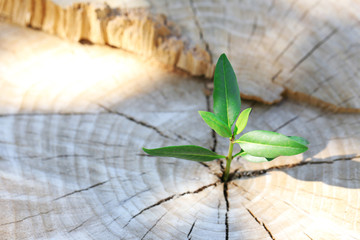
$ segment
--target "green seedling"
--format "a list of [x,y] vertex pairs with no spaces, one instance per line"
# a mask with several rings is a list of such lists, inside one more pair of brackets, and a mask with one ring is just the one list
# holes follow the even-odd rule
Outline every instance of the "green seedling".
[[[222,54],[217,62],[214,75],[213,108],[214,112],[199,111],[200,115],[208,126],[221,136],[229,139],[229,147],[227,156],[221,155],[205,148],[199,146],[191,145],[173,146],[151,149],[143,148],[144,152],[153,156],[172,157],[201,162],[212,161],[216,159],[226,159],[226,167],[222,178],[224,182],[228,181],[231,163],[234,158],[239,156],[251,162],[265,162],[270,161],[280,156],[289,156],[299,154],[307,151],[309,142],[304,138],[296,136],[286,136],[276,132],[261,130],[251,131],[242,135],[238,139],[237,137],[246,127],[251,110],[251,107],[240,112],[241,106],[241,102],[239,89],[235,73],[230,63],[225,54]],[[239,152],[233,155],[233,147],[235,143],[239,144],[241,149]]]

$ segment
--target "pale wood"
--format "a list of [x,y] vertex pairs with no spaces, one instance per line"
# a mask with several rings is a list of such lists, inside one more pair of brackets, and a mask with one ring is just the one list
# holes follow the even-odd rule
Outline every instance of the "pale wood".
[[218,177],[222,172],[219,162],[211,162],[204,165],[189,161],[145,156],[140,147],[157,147],[169,145],[194,144],[216,149],[220,153],[227,152],[227,141],[215,137],[196,112],[209,109],[211,100],[204,93],[205,84],[199,80],[166,71],[152,62],[141,60],[133,54],[107,47],[72,44],[41,32],[0,23],[0,195],[0,239],[328,239],[359,239],[360,185],[359,114],[337,114],[288,100],[274,106],[269,106],[243,100],[243,108],[252,107],[251,121],[245,131],[257,129],[275,130],[288,135],[299,135],[311,140],[310,150],[302,155],[280,158],[268,163],[255,164],[239,159],[234,160],[232,167],[235,176],[225,189]]
[[214,65],[219,55],[224,52],[228,55],[238,75],[239,82],[242,87],[243,97],[269,103],[279,102],[286,96],[336,111],[349,112],[360,112],[359,94],[360,86],[358,65],[360,53],[358,47],[359,31],[359,2],[354,0],[338,1],[265,1],[234,1],[230,2],[194,0],[166,1],[152,0],[112,0],[105,3],[101,0],[0,0],[0,15],[16,23],[31,26],[73,41],[87,40],[97,44],[107,44],[127,50],[146,57],[152,57],[171,68],[179,68],[193,75],[211,77],[214,71]]
[[195,76],[205,75],[209,77],[213,74],[214,67],[210,60],[210,55],[206,50],[193,46],[189,46],[180,36],[181,31],[174,22],[168,21],[164,14],[151,15],[145,7],[149,4],[145,1],[115,1],[115,0],[107,2],[96,0],[89,1],[35,0],[14,0],[10,1],[6,0],[0,0],[0,13],[2,17],[10,21],[21,25],[34,27],[68,40],[77,41],[86,40],[96,44],[105,44],[124,49],[135,53],[145,57],[153,57],[165,65],[170,68],[180,68],[189,73]]
[[310,0],[300,1],[255,1],[251,0],[241,1],[215,1],[193,0],[167,1],[149,0],[151,4],[151,11],[155,13],[166,13],[168,18],[176,22],[193,42],[199,43],[210,52],[212,58],[214,62],[222,52],[226,52],[238,74],[240,85],[245,86],[243,92],[248,95],[266,102],[275,102],[281,100],[283,95],[288,95],[297,99],[319,105],[323,105],[338,111],[359,111],[360,107],[359,95],[360,87],[358,63],[360,54],[358,43],[360,37],[359,16],[360,2],[355,0],[335,1],[314,1]]

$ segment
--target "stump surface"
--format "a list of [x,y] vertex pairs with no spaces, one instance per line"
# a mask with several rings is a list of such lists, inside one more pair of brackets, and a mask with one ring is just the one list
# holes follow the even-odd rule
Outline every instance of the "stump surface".
[[296,239],[359,239],[360,167],[360,123],[358,114],[337,114],[290,100],[271,106],[244,100],[241,106],[254,108],[246,131],[260,129],[277,131],[287,135],[297,135],[310,139],[309,151],[301,155],[279,158],[271,162],[259,164],[249,163],[242,159],[235,159],[232,165],[233,179],[226,185],[219,180],[224,163],[216,161],[205,164],[168,158],[147,157],[140,147],[158,147],[172,145],[195,144],[214,149],[220,153],[227,153],[227,140],[215,136],[197,114],[197,110],[210,110],[212,99],[205,94],[208,90],[204,82],[190,77],[169,72],[150,61],[145,61],[130,53],[107,47],[83,45],[64,41],[41,32],[1,23],[0,28],[0,174],[1,186],[0,235],[2,239]]
[[300,1],[244,1],[236,2],[191,0],[165,1],[152,0],[120,1],[111,0],[104,4],[102,0],[17,0],[0,0],[0,16],[23,26],[30,26],[72,41],[87,41],[97,44],[106,44],[126,50],[147,58],[151,57],[172,69],[181,69],[194,76],[212,77],[216,60],[221,53],[226,52],[238,75],[238,80],[242,88],[243,97],[271,104],[279,102],[286,96],[339,112],[360,112],[360,104],[359,97],[360,87],[358,63],[360,59],[360,50],[358,41],[360,37],[359,16],[360,3],[354,0],[338,1],[315,1],[310,0]]

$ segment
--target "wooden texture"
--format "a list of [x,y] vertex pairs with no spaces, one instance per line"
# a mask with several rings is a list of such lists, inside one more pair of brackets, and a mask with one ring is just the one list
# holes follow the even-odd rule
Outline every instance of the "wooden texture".
[[188,0],[176,1],[176,4],[170,4],[171,1],[163,1],[153,0],[151,8],[154,13],[162,12],[167,14],[170,19],[175,21],[192,41],[199,42],[210,52],[214,62],[222,52],[227,53],[236,70],[239,74],[239,82],[244,88],[245,94],[267,102],[275,102],[280,100],[284,94],[319,105],[328,106],[334,110],[351,111],[351,109],[360,109],[359,93],[360,87],[358,63],[360,59],[358,41],[360,37],[359,14],[360,5],[358,1],[316,1],[308,0],[302,1],[292,0],[254,1],[250,0],[242,1],[218,1]]
[[302,155],[280,158],[268,163],[256,164],[237,159],[232,164],[233,179],[225,186],[218,178],[222,173],[222,163],[217,161],[204,164],[183,160],[149,157],[140,150],[143,146],[151,148],[169,145],[195,144],[214,149],[220,153],[227,152],[227,142],[213,135],[196,111],[211,109],[211,98],[206,95],[209,90],[203,82],[186,76],[168,72],[151,61],[145,61],[130,53],[107,47],[84,45],[66,42],[41,32],[0,23],[0,203],[0,239],[297,239],[360,239],[360,165],[360,129],[359,114],[337,114],[288,100],[272,106],[243,100],[243,108],[252,107],[251,121],[245,131],[257,129],[275,130],[284,134],[302,136],[310,140],[310,150]]
[[151,15],[145,7],[147,5],[145,1],[110,1],[110,6],[102,1],[96,0],[91,1],[33,0],[21,1],[23,0],[0,0],[0,13],[2,17],[15,23],[26,26],[30,26],[72,41],[87,41],[97,44],[105,44],[126,50],[147,58],[152,57],[156,59],[163,64],[170,68],[180,68],[189,73],[195,76],[205,75],[209,77],[213,74],[214,68],[211,62],[209,53],[205,50],[194,45],[190,47],[181,37],[180,30],[173,21],[168,21],[164,14]]
[[203,76],[211,77],[214,69],[213,65],[221,53],[225,52],[233,64],[242,88],[243,97],[269,103],[277,103],[287,96],[335,111],[350,112],[360,112],[359,93],[360,87],[358,63],[360,54],[358,44],[360,36],[359,15],[360,3],[354,0],[338,1],[296,1],[279,0],[267,1],[216,1],[190,0],[170,1],[148,0],[112,0],[105,4],[100,0],[11,0],[0,0],[0,16],[19,24],[31,26],[73,41],[85,40],[98,44],[106,44],[124,49],[146,57],[151,57],[171,68],[179,68],[195,76]]

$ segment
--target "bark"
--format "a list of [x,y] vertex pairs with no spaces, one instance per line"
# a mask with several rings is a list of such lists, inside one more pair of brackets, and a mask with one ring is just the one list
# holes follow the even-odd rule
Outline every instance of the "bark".
[[228,141],[215,136],[197,114],[197,110],[212,110],[208,87],[203,81],[184,75],[169,72],[150,61],[145,61],[133,54],[107,47],[83,45],[64,41],[42,32],[1,23],[0,28],[0,127],[0,191],[1,195],[0,234],[3,239],[198,239],[358,239],[360,226],[359,215],[359,167],[360,161],[359,114],[337,114],[287,99],[274,107],[251,101],[242,101],[242,108],[253,107],[247,131],[257,129],[274,130],[287,135],[299,135],[310,140],[310,150],[304,154],[291,157],[282,157],[268,163],[256,164],[238,158],[232,162],[232,180],[225,185],[220,180],[225,162],[215,161],[204,164],[168,158],[147,157],[140,147],[158,147],[171,145],[196,144],[213,149],[222,154],[226,154]]

